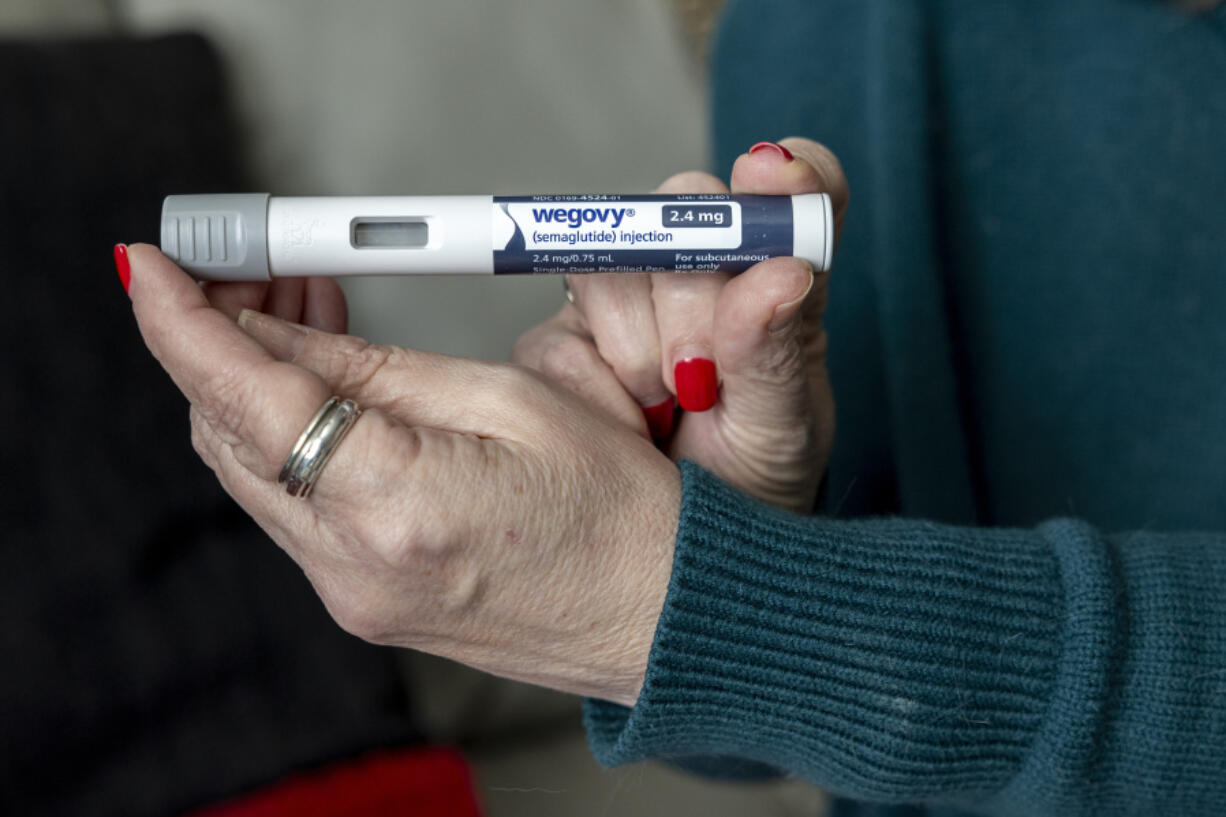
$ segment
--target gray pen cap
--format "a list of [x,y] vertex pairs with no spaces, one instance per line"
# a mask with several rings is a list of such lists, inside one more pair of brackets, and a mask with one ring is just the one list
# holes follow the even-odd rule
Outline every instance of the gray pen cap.
[[196,278],[204,280],[272,280],[268,266],[267,225],[269,193],[251,194],[173,195],[165,197],[161,220],[161,250]]

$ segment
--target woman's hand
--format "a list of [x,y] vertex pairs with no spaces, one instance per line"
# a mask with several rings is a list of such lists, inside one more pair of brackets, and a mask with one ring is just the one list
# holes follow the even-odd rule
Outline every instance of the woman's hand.
[[338,284],[332,278],[281,278],[268,283],[248,282],[204,283],[202,286],[211,305],[234,319],[245,309],[263,312],[293,322],[331,333],[347,332],[348,314],[345,296]]
[[[257,304],[319,324],[344,325],[343,299],[327,283],[288,284],[272,289],[242,285],[199,286],[155,248],[131,246],[130,296],[146,343],[189,400],[194,446],[228,491],[303,569],[339,625],[370,641],[424,649],[508,677],[631,704],[637,696],[667,585],[680,500],[679,474],[673,464],[640,435],[527,369],[379,346],[245,310],[234,320],[227,314]],[[305,500],[288,495],[276,478],[298,435],[325,400],[334,394],[353,399],[365,410]]]
[[[735,277],[719,274],[599,274],[570,277],[573,300],[551,319],[526,333],[516,345],[514,359],[547,375],[645,437],[655,437],[674,459],[692,459],[733,485],[765,501],[797,511],[810,512],[829,456],[835,425],[834,403],[825,364],[826,336],[821,321],[827,298],[827,275],[792,257],[764,261]],[[771,194],[830,193],[838,230],[848,202],[848,187],[839,162],[826,148],[812,141],[793,138],[779,144],[761,143],[737,159],[730,174],[733,193]],[[729,191],[714,175],[688,172],[668,179],[658,190],[664,193],[721,193]],[[684,411],[673,431],[673,394]]]

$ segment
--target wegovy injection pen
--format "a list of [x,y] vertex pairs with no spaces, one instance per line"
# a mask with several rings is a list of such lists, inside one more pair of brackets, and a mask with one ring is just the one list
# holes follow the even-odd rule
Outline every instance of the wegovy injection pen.
[[275,277],[362,275],[635,272],[739,272],[768,257],[797,255],[821,271],[830,269],[834,237],[832,204],[826,193],[782,196],[708,194],[689,195],[396,196],[356,197],[273,197],[268,194],[168,195],[162,208],[161,249],[195,277],[207,280],[269,280]]

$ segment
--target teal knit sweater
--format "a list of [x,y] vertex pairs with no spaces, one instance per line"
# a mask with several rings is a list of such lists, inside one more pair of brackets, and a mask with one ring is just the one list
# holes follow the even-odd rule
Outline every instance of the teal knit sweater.
[[[750,773],[765,765],[801,775],[839,796],[873,803],[924,804],[932,814],[1226,814],[1226,8],[1195,17],[1155,0],[745,0],[727,9],[714,62],[716,139],[720,167],[758,139],[801,133],[825,141],[843,158],[854,196],[836,266],[827,321],[840,426],[823,514],[808,518],[778,512],[737,494],[694,465],[682,465],[684,495],[673,573],[641,696],[633,710],[588,701],[589,740],[602,762],[726,757],[722,771]],[[840,813],[871,813],[845,801]]]

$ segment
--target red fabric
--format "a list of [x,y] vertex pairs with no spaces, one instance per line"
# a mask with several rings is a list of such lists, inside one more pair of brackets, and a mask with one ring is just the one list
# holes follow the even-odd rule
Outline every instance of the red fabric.
[[373,754],[306,773],[293,775],[259,790],[225,803],[192,812],[191,817],[383,817],[481,817],[467,765],[459,753],[449,749],[418,749]]

